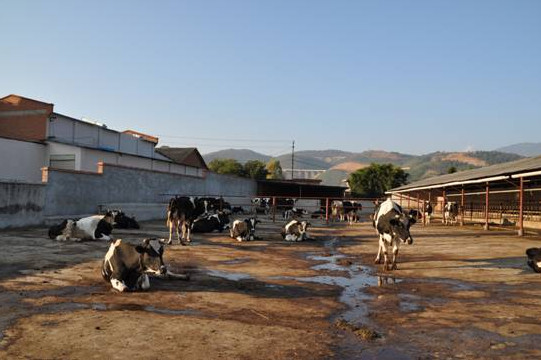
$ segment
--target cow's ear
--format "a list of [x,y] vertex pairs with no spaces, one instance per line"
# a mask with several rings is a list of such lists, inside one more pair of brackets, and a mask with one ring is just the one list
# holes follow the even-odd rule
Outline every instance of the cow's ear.
[[135,249],[138,253],[143,254],[146,252],[146,247],[140,245],[136,245],[135,248]]

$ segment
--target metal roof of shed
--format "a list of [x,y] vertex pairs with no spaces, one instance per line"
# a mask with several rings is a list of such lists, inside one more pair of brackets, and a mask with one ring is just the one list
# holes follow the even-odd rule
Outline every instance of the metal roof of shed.
[[442,188],[444,187],[502,180],[510,178],[516,178],[537,175],[541,175],[541,156],[527,158],[515,161],[493,165],[476,169],[438,176],[425,179],[387,191],[388,194],[393,193],[405,192],[417,190],[426,190],[434,188]]

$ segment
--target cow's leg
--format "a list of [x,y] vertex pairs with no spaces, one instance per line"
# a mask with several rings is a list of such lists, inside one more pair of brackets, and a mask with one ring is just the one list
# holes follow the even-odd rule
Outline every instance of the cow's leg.
[[174,225],[172,221],[170,222],[168,222],[169,230],[169,238],[167,244],[171,244],[172,242],[172,236]]
[[395,240],[394,244],[392,252],[393,252],[392,262],[391,266],[391,270],[397,270],[397,258],[399,250],[399,245]]
[[191,232],[190,226],[191,227],[189,223],[186,223],[186,240],[189,244],[191,241],[191,236],[190,238]]
[[379,238],[378,252],[374,262],[376,264],[381,264],[381,258],[383,247],[383,237],[380,233]]
[[389,261],[387,245],[388,244],[384,243],[383,250],[382,249],[384,261],[383,263],[383,267],[384,271],[390,270],[389,269]]
[[124,283],[123,281],[118,280],[114,278],[113,277],[110,281],[112,285],[113,288],[121,292],[123,292],[127,290],[128,288]]
[[150,284],[149,277],[147,274],[142,274],[139,278],[137,282],[137,288],[143,290],[147,290],[150,288]]

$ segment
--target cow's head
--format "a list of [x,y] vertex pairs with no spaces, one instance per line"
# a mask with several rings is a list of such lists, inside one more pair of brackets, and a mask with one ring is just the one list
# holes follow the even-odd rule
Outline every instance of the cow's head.
[[119,210],[108,210],[105,214],[103,218],[103,220],[107,222],[112,225],[116,224],[115,220],[116,216],[123,213]]
[[163,242],[154,238],[148,238],[143,240],[142,245],[136,246],[136,250],[140,255],[140,265],[143,272],[157,274],[162,275],[166,273],[166,268],[163,262],[163,255],[164,251]]
[[307,232],[308,227],[312,226],[311,225],[311,223],[307,221],[303,221],[299,223],[300,238],[305,239],[308,237]]
[[248,237],[254,239],[255,237],[255,233],[256,225],[261,222],[257,218],[253,217],[250,218],[245,220],[246,224],[247,222],[248,233]]
[[416,219],[410,215],[402,214],[396,214],[395,217],[390,220],[391,230],[393,237],[400,239],[403,243],[412,244],[414,239],[412,238],[409,230],[411,225],[413,225],[416,221]]

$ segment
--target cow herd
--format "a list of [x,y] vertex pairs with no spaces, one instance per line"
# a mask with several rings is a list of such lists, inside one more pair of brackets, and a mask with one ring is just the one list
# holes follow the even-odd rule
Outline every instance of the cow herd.
[[[51,239],[62,240],[108,240],[110,244],[102,263],[102,276],[115,290],[124,291],[147,290],[150,286],[149,275],[174,277],[188,280],[188,275],[172,274],[163,263],[164,246],[172,244],[174,233],[179,244],[186,245],[191,242],[191,233],[205,233],[228,230],[231,238],[240,242],[262,239],[255,234],[257,224],[262,222],[256,217],[260,214],[269,214],[271,209],[270,198],[257,198],[252,201],[252,209],[248,211],[241,207],[233,207],[222,198],[175,196],[168,203],[166,210],[166,222],[169,232],[169,239],[146,238],[141,244],[133,245],[112,237],[113,228],[129,228],[138,229],[139,225],[134,217],[129,217],[120,210],[107,211],[104,215],[95,215],[77,219],[65,219],[59,224],[50,227],[48,234]],[[420,218],[424,218],[426,224],[430,224],[433,210],[430,202],[425,202],[421,212],[415,210],[403,211],[400,205],[390,199],[380,203],[376,201],[371,219],[379,239],[378,251],[375,260],[376,265],[383,263],[383,269],[389,271],[397,269],[397,261],[400,245],[414,243],[409,228]],[[308,215],[308,211],[295,207],[295,199],[282,199],[272,205],[282,212],[285,223],[281,228],[280,234],[283,240],[290,242],[302,241],[311,239],[307,231],[311,223],[302,219],[302,215]],[[330,222],[347,221],[349,225],[359,221],[362,206],[361,202],[336,200],[330,205]],[[456,202],[447,202],[443,208],[443,223],[451,225],[457,223],[458,209]],[[541,248],[531,248],[526,251],[528,265],[536,272],[541,272]],[[323,207],[311,214],[312,218],[325,216],[326,212]],[[230,220],[230,216],[244,215],[249,213],[251,217]]]

